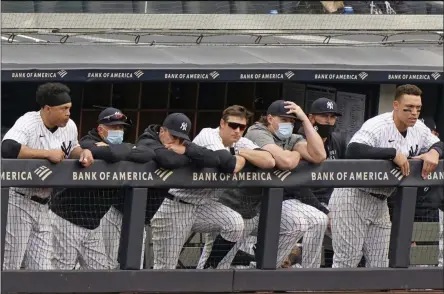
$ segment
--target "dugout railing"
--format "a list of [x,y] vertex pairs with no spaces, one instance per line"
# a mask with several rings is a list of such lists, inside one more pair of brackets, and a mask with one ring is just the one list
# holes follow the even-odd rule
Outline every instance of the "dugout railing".
[[[197,170],[190,167],[171,171],[159,170],[155,163],[141,164],[122,162],[112,164],[96,161],[91,168],[83,168],[74,160],[68,160],[56,165],[44,160],[2,160],[1,179],[1,210],[2,262],[7,217],[8,187],[56,187],[61,188],[78,187],[124,187],[129,190],[125,197],[121,242],[119,254],[121,269],[109,271],[56,271],[32,271],[22,270],[1,272],[1,293],[13,292],[32,293],[104,293],[133,292],[212,292],[275,291],[307,291],[385,290],[396,289],[444,289],[443,267],[410,267],[410,255],[417,191],[418,187],[444,187],[444,163],[442,159],[436,170],[425,180],[421,176],[422,161],[411,161],[411,174],[404,178],[391,162],[375,160],[343,160],[327,161],[320,165],[313,165],[302,162],[295,170],[287,171],[246,168],[235,176],[210,169]],[[221,188],[262,187],[264,192],[259,225],[257,269],[243,270],[156,270],[138,270],[142,247],[145,207],[149,188]],[[312,269],[275,269],[283,187],[398,187],[393,214],[388,268]],[[49,170],[43,180],[36,171],[43,168]]]

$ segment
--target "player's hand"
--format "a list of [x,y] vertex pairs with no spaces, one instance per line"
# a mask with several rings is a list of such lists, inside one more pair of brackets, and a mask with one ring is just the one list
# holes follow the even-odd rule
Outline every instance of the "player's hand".
[[330,213],[327,214],[328,220],[327,229],[330,230],[331,230],[331,218]]
[[83,167],[87,167],[91,166],[94,162],[94,159],[92,154],[90,150],[84,148],[80,154],[79,162],[81,163]]
[[438,166],[439,160],[439,153],[435,150],[433,149],[428,152],[418,156],[413,157],[413,159],[419,159],[423,160],[423,166],[421,174],[424,180],[425,179],[426,179],[429,174]]
[[236,159],[236,165],[234,171],[234,173],[236,173],[243,169],[243,167],[244,167],[246,163],[246,159],[244,157],[237,155],[235,155]]
[[394,163],[400,168],[402,173],[404,176],[408,176],[410,172],[410,167],[409,162],[406,156],[403,154],[397,151],[396,156],[393,160]]
[[104,142],[98,142],[94,144],[97,146],[100,147],[110,146],[106,143]]
[[174,143],[170,144],[165,144],[165,147],[169,150],[171,150],[175,152],[176,153],[180,154],[184,154],[186,150],[186,146],[180,144]]
[[308,119],[302,108],[295,103],[291,101],[285,101],[285,108],[288,109],[287,115],[288,114],[294,114],[299,120],[303,121],[306,119]]
[[59,163],[65,159],[65,153],[60,149],[55,149],[51,150],[48,150],[47,153],[47,157],[46,155],[47,160],[48,160],[53,163]]

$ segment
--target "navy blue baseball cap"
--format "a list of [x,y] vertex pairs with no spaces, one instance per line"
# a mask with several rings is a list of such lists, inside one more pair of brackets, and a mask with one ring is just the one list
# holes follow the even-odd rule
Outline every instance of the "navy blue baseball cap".
[[318,98],[312,103],[309,114],[320,114],[331,113],[336,115],[337,116],[341,116],[343,115],[339,112],[337,104],[333,100],[326,98]]
[[424,124],[432,131],[436,131],[436,124],[433,118],[434,117],[425,117],[421,119]]
[[191,122],[190,120],[185,114],[181,113],[173,113],[169,115],[168,115],[164,121],[162,125],[162,126],[166,128],[170,134],[176,137],[181,138],[186,140],[190,140],[189,135],[189,134],[191,130]]
[[289,109],[286,109],[285,107],[286,105],[284,100],[277,100],[270,104],[270,105],[267,110],[267,115],[277,116],[282,117],[286,117],[290,118],[297,119],[297,116],[294,114],[288,114]]
[[110,107],[105,109],[99,114],[98,119],[98,124],[109,125],[118,125],[131,126],[127,117],[127,116],[123,114],[120,110],[115,108]]

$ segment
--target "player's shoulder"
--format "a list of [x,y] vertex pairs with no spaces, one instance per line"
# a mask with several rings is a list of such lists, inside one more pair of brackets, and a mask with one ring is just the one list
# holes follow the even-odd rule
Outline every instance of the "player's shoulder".
[[66,133],[73,134],[77,134],[78,131],[76,123],[71,119],[69,119],[69,120],[65,127],[61,128],[62,131]]
[[426,132],[427,133],[431,132],[429,128],[426,126],[422,120],[418,119],[414,126],[412,127],[413,129],[422,133]]
[[20,128],[30,129],[34,127],[37,123],[42,122],[41,116],[39,111],[32,111],[24,114],[17,119],[16,124],[20,124]]
[[199,132],[198,136],[213,136],[218,134],[217,130],[219,129],[215,128],[204,128]]
[[390,127],[393,123],[393,114],[392,112],[388,112],[373,117],[367,120],[363,125],[364,128],[379,129],[379,128]]

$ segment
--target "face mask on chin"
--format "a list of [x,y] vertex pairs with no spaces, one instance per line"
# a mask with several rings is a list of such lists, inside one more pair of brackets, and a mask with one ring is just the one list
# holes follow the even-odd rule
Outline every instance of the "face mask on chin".
[[287,123],[279,123],[278,125],[278,129],[279,130],[275,131],[275,135],[281,140],[284,140],[290,138],[293,132],[294,125],[292,124],[294,123],[285,122]]
[[121,144],[123,141],[124,132],[120,130],[108,130],[108,134],[106,140],[108,143],[113,144]]
[[317,131],[321,138],[325,138],[329,137],[334,130],[335,126],[336,125],[332,125],[326,124],[326,125],[315,123],[314,125],[314,129]]

